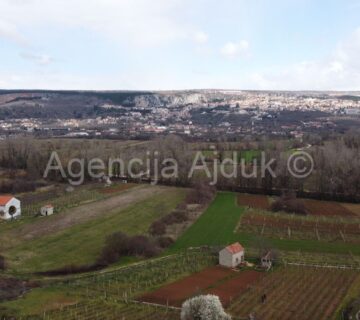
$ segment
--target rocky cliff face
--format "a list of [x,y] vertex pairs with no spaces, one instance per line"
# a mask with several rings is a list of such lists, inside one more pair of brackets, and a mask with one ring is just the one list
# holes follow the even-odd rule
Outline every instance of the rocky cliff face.
[[56,117],[63,118],[87,116],[90,117],[96,114],[98,108],[104,105],[112,105],[116,108],[121,106],[126,108],[145,109],[157,108],[162,107],[171,108],[188,105],[203,105],[214,101],[221,102],[226,102],[231,96],[220,91],[212,90],[213,91],[200,90],[198,91],[179,91],[157,92],[129,92],[125,91],[109,92],[88,91],[90,92],[73,91],[0,91],[0,119],[7,118],[49,118]]
[[151,94],[147,94],[136,96],[126,100],[124,104],[133,104],[135,107],[142,108],[171,107],[192,104],[206,103],[208,100],[205,94],[197,93],[182,93],[170,94],[155,93]]

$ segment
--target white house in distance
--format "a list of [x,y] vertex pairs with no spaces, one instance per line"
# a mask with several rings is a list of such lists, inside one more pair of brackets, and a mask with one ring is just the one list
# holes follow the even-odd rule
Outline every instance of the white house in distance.
[[49,216],[53,214],[54,213],[54,209],[53,205],[49,204],[46,205],[42,207],[41,206],[40,212],[42,216]]
[[245,251],[243,247],[239,242],[233,244],[226,247],[219,252],[219,264],[226,267],[233,268],[237,267],[238,266],[242,263],[244,262],[245,256]]
[[5,196],[0,196],[0,219],[7,220],[9,220],[20,216],[21,214],[21,204],[19,200],[14,197],[10,195],[3,195]]

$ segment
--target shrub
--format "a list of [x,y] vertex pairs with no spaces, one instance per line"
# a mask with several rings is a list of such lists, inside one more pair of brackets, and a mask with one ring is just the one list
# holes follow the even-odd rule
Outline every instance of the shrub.
[[6,269],[5,258],[4,257],[0,255],[0,270],[5,270]]
[[190,299],[184,302],[182,306],[181,313],[181,320],[230,320],[232,316],[226,314],[220,301],[219,297],[212,295],[202,295]]
[[166,226],[165,223],[160,220],[156,220],[158,221],[153,222],[150,227],[149,232],[152,236],[153,235],[157,236],[165,234],[166,230]]
[[115,262],[119,260],[119,259],[122,254],[126,254],[128,251],[128,245],[129,239],[127,235],[121,232],[116,232],[107,237],[105,241],[105,244],[101,253],[100,257],[98,259],[98,263],[103,265],[107,265]]
[[145,236],[135,236],[129,239],[128,248],[128,255],[132,255],[148,257],[152,257],[160,253],[160,251],[154,241]]
[[121,232],[116,232],[111,235],[106,239],[105,244],[99,257],[96,264],[103,265],[107,265],[116,262],[123,256],[137,256],[152,257],[156,255],[160,252],[160,249],[154,241],[145,236],[137,236],[129,237],[125,234]]
[[189,219],[188,214],[186,211],[182,211],[178,210],[167,215],[152,223],[149,229],[149,233],[152,235],[157,236],[164,235],[166,232],[166,226],[187,221]]
[[282,196],[271,204],[271,210],[275,212],[282,211],[289,213],[293,213],[297,214],[306,215],[307,211],[304,204],[301,200],[296,198],[296,194],[292,192],[285,192]]
[[157,240],[158,246],[163,249],[170,247],[174,242],[174,240],[170,237],[159,237]]
[[216,188],[208,183],[206,182],[197,182],[196,184],[195,182],[193,189],[187,195],[186,199],[186,203],[191,204],[195,203],[198,204],[205,204],[212,200],[216,192]]
[[3,193],[18,193],[35,191],[37,186],[35,182],[22,180],[16,179],[18,180],[5,181],[0,184],[0,192]]

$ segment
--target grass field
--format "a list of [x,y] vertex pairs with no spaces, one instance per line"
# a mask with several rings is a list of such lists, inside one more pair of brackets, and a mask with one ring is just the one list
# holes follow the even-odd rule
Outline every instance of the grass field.
[[38,271],[44,271],[72,264],[85,264],[94,262],[102,247],[106,236],[117,231],[121,231],[130,235],[141,234],[146,234],[149,227],[152,222],[163,215],[167,214],[172,210],[185,198],[185,189],[167,188],[164,192],[148,199],[131,206],[123,210],[120,208],[88,222],[76,225],[56,234],[42,237],[31,241],[27,241],[4,253],[9,264],[10,270],[23,273]]
[[[207,245],[215,246],[218,245],[226,245],[238,241],[248,248],[252,247],[259,241],[259,235],[254,234],[247,232],[236,233],[235,229],[240,219],[245,211],[245,209],[237,206],[237,194],[233,193],[219,193],[216,198],[207,210],[177,241],[171,248],[171,252],[186,248]],[[360,255],[360,246],[357,244],[336,242],[336,243],[314,240],[307,240],[264,238],[269,245],[283,251],[305,251],[317,253],[346,254],[350,252],[355,255]]]
[[244,210],[236,205],[236,196],[232,193],[219,193],[217,197],[206,211],[177,241],[172,248],[173,250],[206,245],[219,245],[228,244],[236,240],[236,236],[234,232],[236,226]]

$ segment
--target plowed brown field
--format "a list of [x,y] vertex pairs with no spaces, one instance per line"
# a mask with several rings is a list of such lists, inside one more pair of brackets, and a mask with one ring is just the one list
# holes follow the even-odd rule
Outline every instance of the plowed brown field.
[[259,209],[268,210],[270,206],[268,199],[269,198],[265,195],[242,194],[239,194],[238,197],[237,201],[239,206],[246,206]]
[[263,273],[249,270],[240,272],[218,266],[216,267],[212,267],[165,286],[153,292],[144,295],[139,298],[140,301],[180,307],[185,300],[195,295],[208,293],[218,295],[223,304],[227,305],[235,298],[236,298],[247,289],[247,287],[263,276]]

